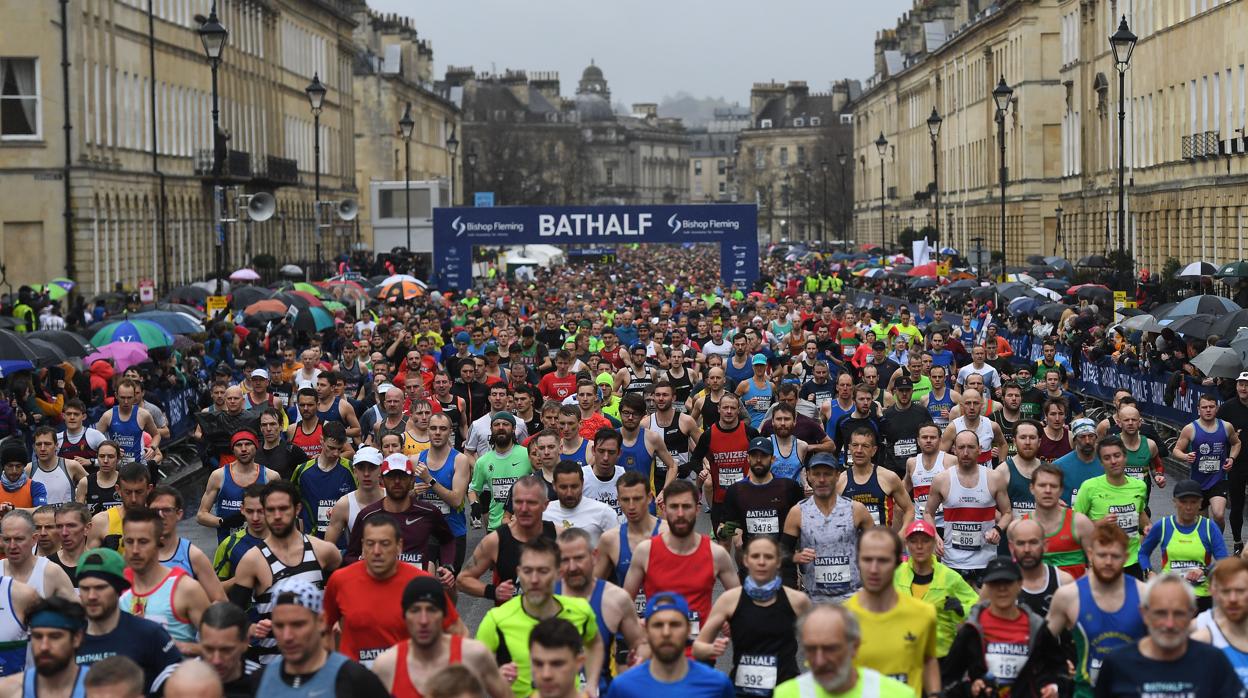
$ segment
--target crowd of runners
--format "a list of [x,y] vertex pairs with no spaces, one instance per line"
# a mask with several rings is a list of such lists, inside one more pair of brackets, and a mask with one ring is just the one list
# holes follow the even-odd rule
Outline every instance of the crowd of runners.
[[[1204,398],[1169,453],[1127,390],[1115,395],[1111,416],[1097,422],[1085,416],[1071,368],[1050,344],[1035,363],[1012,355],[992,324],[972,318],[948,330],[925,308],[849,305],[840,279],[763,265],[766,282],[753,289],[719,288],[702,249],[664,248],[661,253],[622,249],[617,266],[541,269],[532,281],[493,280],[476,291],[372,305],[320,335],[268,329],[247,339],[223,321],[211,331],[219,356],[197,434],[210,474],[200,502],[154,479],[167,429],[161,407],[145,400],[143,373],[126,372],[89,400],[65,400],[57,417],[1,447],[0,696],[395,696],[399,698],[742,696],[882,698],[953,696],[1200,698],[1243,695],[1248,673],[1248,562],[1240,557],[1248,422],[1248,374],[1240,375],[1234,400]],[[468,622],[456,608],[471,596],[493,605],[479,622]],[[196,525],[213,530],[218,546],[201,550],[186,535]],[[1185,463],[1190,475],[1167,478],[1166,458]],[[1155,512],[1171,499],[1174,515]]]

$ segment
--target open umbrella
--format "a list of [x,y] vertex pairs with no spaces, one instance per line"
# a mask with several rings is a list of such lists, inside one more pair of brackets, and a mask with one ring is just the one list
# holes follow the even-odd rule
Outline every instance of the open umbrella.
[[260,280],[260,276],[259,273],[252,269],[246,268],[242,268],[234,271],[229,277],[229,281],[240,282],[252,282]]
[[1055,269],[1060,274],[1067,278],[1074,278],[1074,271],[1073,267],[1069,261],[1062,257],[1054,256],[1045,256],[1044,262]]
[[38,354],[21,334],[8,330],[0,330],[0,360],[15,361],[24,361],[33,365],[39,362]]
[[280,313],[271,311],[261,311],[254,313],[247,313],[244,318],[244,324],[253,327],[263,327],[269,323],[278,321],[285,316],[284,312]]
[[[394,302],[411,300],[423,296],[425,292],[424,289],[412,282],[401,282],[382,287],[376,296],[381,300],[388,302]],[[879,271],[882,276],[885,270],[873,270],[871,271]],[[871,276],[869,272],[867,276]]]
[[928,277],[938,277],[937,266],[934,262],[913,267],[907,271],[907,275],[917,277],[923,276]]
[[294,278],[300,278],[304,277],[304,270],[299,266],[292,264],[283,265],[279,270],[279,274],[285,277]]
[[959,252],[956,248],[948,247],[941,247],[938,253],[942,256],[958,256]]
[[1081,300],[1088,300],[1089,302],[1107,304],[1112,300],[1112,292],[1106,286],[1099,284],[1082,284],[1068,288],[1066,294]]
[[1060,301],[1062,297],[1060,292],[1040,286],[1037,286],[1032,288],[1028,289],[1027,293],[1029,297],[1047,300],[1048,301]]
[[1212,346],[1207,348],[1191,360],[1191,364],[1206,376],[1216,378],[1236,378],[1240,373],[1244,365],[1238,352],[1233,348]]
[[1231,348],[1235,350],[1239,355],[1243,364],[1248,365],[1248,327],[1238,331],[1234,338],[1230,343]]
[[1076,266],[1090,268],[1107,268],[1111,266],[1106,257],[1102,255],[1089,255],[1080,259],[1076,262]]
[[160,311],[141,312],[129,317],[133,320],[146,320],[162,327],[170,334],[193,334],[205,331],[203,325],[193,317],[176,312]]
[[962,279],[948,284],[947,288],[951,290],[956,290],[963,289],[967,290],[977,288],[980,286],[979,282],[974,279]]
[[203,321],[206,317],[206,313],[198,308],[193,306],[179,303],[173,303],[162,302],[156,303],[145,304],[139,307],[140,312],[159,311],[163,311],[180,313],[188,315],[198,321]]
[[994,286],[981,287],[972,288],[970,292],[971,297],[978,301],[986,301],[992,299],[996,294],[996,290]]
[[1037,285],[1038,281],[1035,277],[1027,273],[1023,273],[1012,273],[1007,275],[1005,280],[1008,282],[1016,282],[1024,284],[1030,287],[1033,287]]
[[933,288],[939,285],[938,281],[934,278],[930,277],[919,277],[911,280],[908,286],[912,289],[920,289]]
[[89,366],[96,361],[101,359],[111,361],[118,372],[123,372],[127,369],[148,360],[148,354],[147,347],[142,344],[133,342],[114,342],[100,347],[97,351],[85,357],[84,363]]
[[96,350],[85,338],[75,333],[63,330],[42,330],[26,334],[28,339],[39,339],[54,344],[69,357],[85,357]]
[[1181,335],[1198,339],[1207,339],[1210,335],[1210,327],[1215,317],[1208,314],[1197,314],[1179,318],[1168,324],[1169,328]]
[[91,343],[98,347],[115,342],[123,342],[140,343],[150,348],[171,346],[173,342],[172,334],[159,325],[149,321],[128,319],[121,321],[108,323],[97,331],[92,338]]
[[1071,306],[1058,302],[1056,303],[1049,303],[1038,307],[1035,312],[1039,316],[1052,323],[1056,324],[1065,312],[1070,310]]
[[1235,336],[1241,327],[1248,327],[1248,309],[1242,309],[1217,317],[1210,328],[1211,333],[1220,337],[1231,337]]
[[334,326],[334,320],[332,315],[322,307],[300,308],[294,322],[293,329],[310,332],[319,332]]
[[34,287],[37,292],[46,292],[50,300],[57,301],[62,299],[70,293],[74,288],[76,284],[73,280],[62,277],[51,279],[47,285],[38,285]]
[[230,307],[234,309],[242,309],[260,300],[272,298],[274,294],[271,290],[255,286],[245,286],[232,293],[230,300]]
[[264,299],[256,302],[243,309],[244,314],[249,316],[264,312],[282,314],[287,311],[287,305],[280,301],[275,299]]
[[1009,300],[1013,300],[1020,297],[1026,296],[1029,287],[1025,284],[1018,282],[1007,282],[996,285],[995,289],[996,293]]
[[335,312],[345,310],[346,306],[342,303],[337,301],[328,300],[324,302],[323,307],[327,310],[331,312]]
[[1215,316],[1220,316],[1240,310],[1240,306],[1229,299],[1211,294],[1203,294],[1184,299],[1163,315],[1158,316],[1159,320],[1168,319],[1176,319],[1184,315],[1207,314]]
[[1036,286],[1056,291],[1059,293],[1064,293],[1072,285],[1064,279],[1058,279],[1042,279]]
[[1007,307],[1010,314],[1014,315],[1033,314],[1043,303],[1038,299],[1030,297],[1018,297],[1009,302]]
[[1044,256],[1039,254],[1028,255],[1025,259],[1025,262],[1030,265],[1038,265],[1043,266],[1047,264],[1044,260]]
[[395,274],[378,281],[374,284],[383,287],[403,281],[409,281],[415,283],[420,282],[417,278],[413,276],[405,274]]
[[167,297],[169,301],[191,305],[204,305],[208,296],[212,295],[208,290],[194,286],[180,286],[171,290]]
[[1215,276],[1219,278],[1248,278],[1248,261],[1241,260],[1227,263],[1216,271]]
[[41,368],[58,365],[69,361],[69,357],[57,345],[45,340],[34,338],[30,338],[28,342],[33,351],[38,355],[39,359],[37,366]]
[[1211,276],[1217,273],[1218,269],[1212,263],[1198,261],[1190,263],[1181,269],[1175,276],[1179,278],[1197,278],[1203,276]]
[[1154,332],[1160,332],[1163,328],[1157,324],[1156,318],[1150,314],[1142,314],[1127,318],[1120,325],[1125,329],[1133,331]]

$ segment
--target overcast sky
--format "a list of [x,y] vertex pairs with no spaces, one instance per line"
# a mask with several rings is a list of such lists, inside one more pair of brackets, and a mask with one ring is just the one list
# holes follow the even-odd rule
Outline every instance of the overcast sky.
[[453,2],[416,2],[412,0],[368,0],[375,11],[411,15],[421,36],[432,41],[437,77],[443,77],[447,65],[472,65],[477,71],[511,68],[559,71],[564,96],[573,94],[582,70],[593,59],[602,69],[616,102],[659,101],[682,90],[699,97],[721,97],[747,105],[750,86],[755,81],[807,80],[812,90],[825,90],[832,81],[846,76],[864,80],[871,74],[874,34],[880,28],[895,26],[896,19],[912,6],[912,0],[636,0],[621,2],[598,0],[457,0]]

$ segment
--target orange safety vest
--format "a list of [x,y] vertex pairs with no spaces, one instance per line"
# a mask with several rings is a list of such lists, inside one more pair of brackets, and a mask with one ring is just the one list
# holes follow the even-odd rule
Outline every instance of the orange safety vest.
[[21,508],[28,509],[34,506],[31,490],[32,485],[32,481],[28,479],[26,483],[16,491],[10,492],[0,486],[0,503],[6,503],[10,504],[15,508]]

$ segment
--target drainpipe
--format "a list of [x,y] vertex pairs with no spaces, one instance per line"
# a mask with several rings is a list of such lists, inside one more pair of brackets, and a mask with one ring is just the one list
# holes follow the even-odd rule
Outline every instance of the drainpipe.
[[72,151],[72,117],[71,113],[68,17],[68,0],[60,0],[61,44],[61,64],[63,87],[63,109],[64,163],[62,175],[63,189],[64,243],[66,257],[65,272],[67,277],[76,281],[75,249],[73,225],[74,215],[72,205],[71,185]]
[[158,287],[163,290],[171,288],[169,267],[171,255],[168,247],[166,213],[166,177],[160,169],[158,157],[157,95],[154,18],[154,0],[148,0],[147,12],[148,16],[150,86],[151,136],[152,144],[151,148],[152,170],[158,181],[158,193],[156,199],[156,214],[158,237],[160,244],[161,276]]

